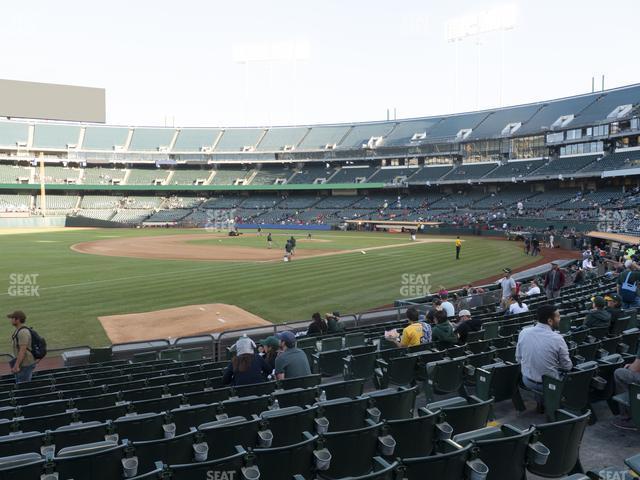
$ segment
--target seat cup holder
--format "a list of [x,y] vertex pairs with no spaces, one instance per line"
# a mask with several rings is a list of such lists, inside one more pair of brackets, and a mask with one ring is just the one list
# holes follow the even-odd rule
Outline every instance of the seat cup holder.
[[592,387],[596,390],[601,391],[605,390],[607,385],[607,381],[603,378],[599,376],[595,376],[592,380]]
[[208,456],[208,452],[209,448],[207,442],[201,442],[193,445],[194,457],[196,462],[203,462],[207,460]]
[[273,434],[271,430],[263,430],[258,432],[259,440],[259,446],[262,448],[270,448],[272,444],[273,438]]
[[326,448],[319,450],[314,450],[313,452],[316,469],[320,471],[325,471],[329,469],[332,457],[330,452]]
[[467,461],[467,466],[469,473],[469,480],[485,480],[488,474],[489,470],[488,466],[478,458],[473,460]]
[[166,439],[170,439],[175,437],[176,427],[177,426],[174,423],[168,424],[163,425],[164,434],[164,438]]
[[389,456],[393,455],[396,446],[396,442],[394,438],[390,435],[386,435],[378,438],[378,443],[379,449],[383,456]]
[[243,480],[256,480],[260,479],[260,472],[257,466],[252,466],[250,467],[244,467],[241,469],[242,475]]
[[317,434],[323,434],[327,432],[329,427],[329,420],[325,417],[315,418],[316,430]]
[[550,454],[550,450],[546,446],[539,442],[536,442],[529,445],[530,452],[529,453],[533,462],[538,465],[545,465],[548,459]]
[[131,478],[137,475],[138,468],[139,464],[137,457],[126,458],[122,459],[122,463],[124,474],[124,478]]
[[374,407],[374,408],[367,409],[367,413],[368,413],[370,419],[375,423],[379,423],[381,415],[381,413],[379,409]]
[[438,437],[439,440],[444,440],[449,439],[451,438],[453,433],[453,429],[451,425],[445,422],[444,423],[438,424],[436,425]]

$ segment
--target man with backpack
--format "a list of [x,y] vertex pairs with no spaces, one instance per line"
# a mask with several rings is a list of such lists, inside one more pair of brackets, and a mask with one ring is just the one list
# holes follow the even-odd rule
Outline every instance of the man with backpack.
[[15,375],[16,383],[22,383],[31,381],[33,371],[37,363],[32,351],[32,333],[30,329],[24,325],[26,321],[26,315],[21,311],[15,311],[7,315],[15,329],[12,338],[13,351],[14,359],[10,362],[11,370]]
[[621,297],[623,309],[634,308],[640,308],[640,299],[637,286],[640,281],[640,273],[636,264],[631,260],[627,260],[624,265],[626,269],[618,276],[617,285],[618,293]]
[[420,321],[420,316],[418,310],[414,307],[409,307],[406,312],[406,316],[409,324],[403,330],[399,340],[396,334],[396,338],[388,338],[389,340],[394,342],[398,347],[410,347],[419,345],[423,343],[427,343],[431,341],[430,329],[428,324],[423,321]]

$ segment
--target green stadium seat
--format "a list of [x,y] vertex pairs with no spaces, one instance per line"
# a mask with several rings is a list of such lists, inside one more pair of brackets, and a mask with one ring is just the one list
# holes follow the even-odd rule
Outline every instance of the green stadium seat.
[[271,479],[294,479],[295,475],[300,475],[304,479],[313,479],[315,468],[315,455],[327,455],[326,451],[316,453],[316,444],[318,437],[307,433],[303,439],[303,435],[299,435],[298,442],[285,446],[277,446],[265,449],[257,448],[251,452],[255,455],[254,463],[258,468],[260,472],[260,478]]
[[60,413],[62,414],[48,415],[38,417],[22,418],[16,418],[16,431],[26,432],[35,431],[43,432],[49,429],[53,429],[70,424],[76,420],[75,414],[71,413]]
[[267,430],[271,432],[272,436],[272,440],[271,447],[278,447],[295,444],[301,441],[301,436],[302,432],[315,433],[317,429],[317,425],[316,421],[318,408],[317,406],[304,408],[295,406],[267,411],[260,413],[262,430]]
[[318,373],[324,376],[335,376],[343,373],[343,359],[349,355],[349,350],[344,350],[341,349],[337,350],[323,350],[312,354],[311,356],[313,360],[312,365],[312,370],[314,373]]
[[115,405],[108,407],[86,410],[81,410],[77,412],[80,421],[85,422],[90,422],[94,421],[103,422],[121,417],[125,415],[129,412],[129,404],[121,404],[119,405]]
[[321,479],[340,479],[346,477],[370,474],[373,469],[373,459],[381,449],[389,449],[382,452],[383,456],[392,456],[395,445],[393,438],[388,435],[383,435],[383,423],[379,423],[352,430],[324,433],[321,437],[324,447],[331,453],[331,461],[328,469],[318,472]]
[[439,412],[432,412],[424,410],[424,414],[419,417],[395,420],[386,420],[385,423],[389,433],[396,441],[396,448],[394,452],[395,457],[403,458],[425,456],[431,455],[437,443],[441,440],[451,437],[451,428],[448,424],[440,422],[441,416]]
[[366,336],[364,332],[354,332],[352,333],[347,333],[344,337],[344,344],[345,348],[350,348],[360,346],[365,346]]
[[44,444],[46,437],[44,433],[36,432],[26,432],[22,433],[16,433],[0,437],[0,457],[7,457],[30,453],[41,453],[41,448]]
[[103,394],[94,396],[81,398],[77,398],[73,399],[73,406],[79,410],[87,410],[91,409],[107,407],[112,406],[119,400],[119,394],[115,392],[111,393],[103,393]]
[[324,393],[325,398],[329,400],[337,398],[355,398],[362,395],[365,380],[361,378],[354,379],[327,383],[319,386],[319,391]]
[[68,410],[70,405],[69,400],[62,399],[54,401],[33,403],[21,406],[18,409],[19,416],[28,417],[33,417],[51,415],[63,413]]
[[424,388],[427,402],[434,401],[436,394],[448,394],[456,392],[463,393],[463,373],[465,357],[460,357],[456,358],[441,360],[428,363],[425,368],[426,376],[424,383]]
[[416,398],[418,393],[418,386],[409,388],[403,387],[390,388],[371,392],[366,395],[370,400],[370,407],[379,409],[381,415],[381,419],[388,420],[394,420],[411,418],[413,417]]
[[526,477],[526,467],[531,463],[545,464],[549,455],[548,447],[539,442],[535,441],[535,428],[530,428],[526,430],[522,430],[510,425],[504,425],[500,427],[488,427],[454,436],[453,441],[463,446],[471,443],[482,461],[488,468],[487,480],[521,479]]
[[422,415],[428,412],[433,412],[440,413],[444,421],[446,421],[452,429],[454,435],[482,428],[486,426],[489,418],[493,401],[491,398],[487,400],[482,400],[473,396],[467,398],[459,397],[454,397],[444,400],[427,404],[424,409],[420,409],[419,414]]
[[358,378],[368,379],[373,378],[376,366],[377,352],[370,352],[372,353],[367,353],[355,355],[349,355],[342,359],[343,361],[343,375],[345,380],[348,380]]
[[117,418],[113,423],[113,427],[118,434],[121,441],[125,439],[129,441],[144,440],[149,440],[163,438],[164,434],[163,424],[165,418],[163,414],[149,413],[131,414]]
[[187,349],[181,349],[181,361],[185,362],[186,361],[202,360],[203,358],[204,348],[191,348]]
[[323,352],[330,350],[343,350],[343,337],[329,337],[327,338],[322,338],[319,342],[319,351]]
[[181,349],[171,348],[169,349],[163,350],[159,352],[159,354],[158,358],[164,360],[181,361]]
[[377,409],[371,409],[368,407],[369,403],[369,399],[365,397],[352,398],[339,398],[316,403],[319,407],[318,416],[324,419],[328,422],[328,431],[340,431],[361,428],[365,423],[368,418],[379,421],[380,413]]
[[235,454],[237,445],[247,448],[253,448],[258,444],[259,438],[258,434],[260,425],[260,421],[257,417],[249,420],[243,417],[231,417],[229,418],[215,421],[198,426],[198,432],[202,435],[202,439],[208,444],[211,458],[217,458]]
[[[488,467],[482,462],[473,458],[472,445],[469,444],[463,447],[448,439],[444,439],[441,443],[437,454],[424,456],[412,457],[402,457],[400,461],[403,475],[408,480],[422,480],[427,479],[450,480],[457,480],[469,478],[485,478],[482,474],[486,474]],[[471,472],[480,473],[478,477],[471,477]]]
[[175,434],[179,435],[189,431],[193,427],[216,420],[216,416],[218,412],[217,404],[212,404],[208,405],[204,404],[197,405],[181,406],[168,411],[168,421],[175,425]]
[[154,387],[150,387],[139,389],[122,391],[120,395],[121,399],[125,401],[133,402],[143,400],[147,400],[159,398],[166,393],[165,387],[160,386],[156,386]]
[[500,360],[505,363],[509,362],[510,363],[516,363],[515,354],[517,347],[513,346],[511,347],[507,347],[497,348],[494,352],[494,357]]
[[634,424],[635,425],[640,428],[640,384],[629,384],[629,391],[615,396],[613,397],[613,401],[625,407],[629,410],[631,418]]
[[[238,479],[242,479],[244,463],[247,452],[239,446],[228,456],[204,462],[170,465],[169,464],[168,469],[171,480],[201,480],[209,478],[221,477],[223,471],[228,478]],[[257,480],[258,476],[250,476],[251,479]]]
[[154,351],[149,351],[151,352],[143,352],[134,354],[132,361],[135,363],[148,362],[154,361],[158,358],[158,354]]
[[525,411],[525,406],[520,392],[519,385],[521,374],[520,364],[516,363],[497,363],[476,369],[475,374],[475,386],[476,396],[480,399],[485,401],[491,399],[495,402],[499,402],[510,399],[517,411]]
[[250,396],[234,399],[227,400],[222,402],[221,405],[224,413],[231,417],[237,416],[250,417],[254,414],[258,414],[269,409],[270,397],[266,395],[262,396]]
[[109,432],[108,424],[95,421],[94,422],[78,423],[57,428],[48,433],[48,444],[55,446],[55,451],[72,446],[97,442],[105,440]]
[[254,396],[267,395],[273,393],[277,385],[275,381],[244,385],[240,386],[232,386],[232,395],[240,397]]
[[179,396],[168,396],[170,397],[155,398],[147,400],[142,400],[131,403],[131,410],[136,413],[140,414],[147,413],[162,413],[179,407],[183,398]]
[[298,406],[302,407],[308,405],[313,405],[316,401],[318,394],[318,389],[314,387],[310,388],[297,388],[286,390],[279,390],[273,393],[272,398],[278,401],[280,408],[285,408],[293,406]]
[[229,399],[231,395],[231,388],[227,387],[203,391],[193,392],[182,394],[187,404],[206,404],[222,402]]
[[105,347],[101,348],[91,348],[89,355],[89,363],[103,363],[112,360],[112,351],[111,347]]
[[580,447],[585,430],[589,421],[590,411],[578,416],[563,410],[556,411],[557,422],[534,425],[539,435],[538,440],[544,444],[551,452],[545,464],[538,464],[534,462],[528,463],[528,470],[533,474],[544,477],[555,477],[583,472],[579,456]]
[[135,455],[138,459],[139,463],[138,471],[142,473],[153,471],[156,467],[156,462],[162,462],[167,465],[191,463],[195,461],[194,456],[194,444],[198,444],[195,431],[191,431],[176,436],[172,438],[146,441],[139,441],[130,443]]
[[547,375],[543,375],[543,399],[546,416],[551,421],[556,421],[555,412],[562,408],[575,413],[583,413],[589,410],[593,411],[590,404],[590,398],[589,394],[592,382],[597,372],[597,362],[589,362],[576,366],[574,370],[563,375],[561,379],[557,379]]
[[321,383],[322,377],[320,374],[312,374],[312,375],[297,377],[287,378],[282,380],[278,380],[278,384],[280,389],[288,390],[295,388],[308,388],[317,386]]
[[60,450],[53,459],[54,468],[60,479],[70,479],[89,478],[97,480],[110,480],[124,477],[123,465],[122,461],[125,457],[125,446],[112,441],[104,441],[94,443],[68,447]]
[[386,388],[390,385],[402,386],[407,385],[412,385],[415,381],[416,367],[418,358],[415,356],[399,356],[401,357],[390,358],[389,360],[379,359],[375,362],[377,367],[374,372],[374,381],[376,388]]
[[0,480],[31,479],[39,479],[43,471],[45,461],[38,453],[28,453],[14,456],[9,456],[0,458]]

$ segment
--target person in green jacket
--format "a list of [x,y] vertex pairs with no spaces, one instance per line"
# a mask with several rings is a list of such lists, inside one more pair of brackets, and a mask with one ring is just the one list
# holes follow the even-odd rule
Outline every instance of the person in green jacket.
[[447,313],[443,310],[437,310],[434,315],[434,319],[435,323],[432,327],[432,341],[438,343],[441,347],[447,348],[455,346],[458,340],[456,334],[455,336],[453,325],[448,321]]
[[602,296],[597,296],[592,299],[593,305],[593,309],[586,316],[584,321],[583,328],[596,328],[605,327],[609,328],[611,323],[611,313],[605,309],[607,305],[605,300]]

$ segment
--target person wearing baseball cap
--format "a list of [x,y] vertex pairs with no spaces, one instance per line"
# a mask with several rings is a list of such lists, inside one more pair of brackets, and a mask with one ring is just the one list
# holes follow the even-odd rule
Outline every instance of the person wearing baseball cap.
[[10,361],[11,372],[15,374],[16,383],[22,383],[31,381],[33,371],[36,365],[36,361],[30,351],[32,340],[31,332],[29,328],[25,327],[26,316],[23,311],[16,310],[6,316],[11,320],[11,323],[15,330],[12,336],[13,356],[15,358]]
[[235,344],[231,347],[231,351],[235,354],[223,373],[222,381],[224,385],[245,385],[265,382],[272,370],[268,365],[263,358],[255,353],[256,345],[250,338],[245,335],[237,340]]
[[275,361],[278,354],[280,342],[276,336],[270,336],[257,342],[262,346],[264,350],[263,358],[269,366],[272,372],[275,368]]
[[469,310],[464,309],[458,312],[459,321],[454,331],[458,338],[458,344],[465,344],[467,340],[468,333],[477,331],[481,330],[482,326],[482,320],[478,319],[473,319]]
[[608,305],[602,296],[596,296],[592,298],[593,311],[592,309],[585,318],[583,325],[584,328],[591,328],[610,327],[611,319],[611,314],[604,308]]
[[616,321],[625,315],[621,307],[622,305],[622,299],[618,293],[612,293],[614,294],[606,295],[604,298],[607,303],[605,310],[609,312],[611,316],[611,324],[612,330]]
[[281,353],[276,357],[275,364],[275,373],[278,380],[310,375],[311,371],[307,357],[304,351],[296,347],[296,339],[294,333],[290,331],[283,331],[276,335],[280,343],[280,347]]
[[502,291],[501,300],[501,304],[504,309],[508,306],[508,302],[512,294],[516,289],[516,284],[515,280],[511,276],[512,272],[510,268],[504,268],[503,271],[505,275],[500,279],[498,283],[500,286]]

